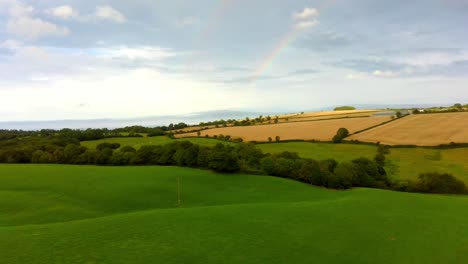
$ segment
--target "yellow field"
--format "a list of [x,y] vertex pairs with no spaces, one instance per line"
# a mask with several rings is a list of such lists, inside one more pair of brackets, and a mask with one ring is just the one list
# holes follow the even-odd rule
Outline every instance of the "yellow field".
[[[354,118],[331,120],[318,121],[296,122],[267,125],[245,126],[241,126],[209,129],[207,130],[201,131],[201,136],[209,135],[211,138],[215,135],[228,135],[234,138],[241,138],[246,141],[268,141],[268,137],[275,139],[277,135],[283,140],[293,140],[298,139],[311,140],[330,141],[340,127],[345,127],[352,133],[390,120],[390,116],[381,116],[379,117],[372,117]],[[197,133],[187,133],[176,135],[178,137],[190,137],[197,136]]]
[[[369,117],[378,112],[383,112],[380,110],[348,110],[344,111],[334,111],[312,112],[307,112],[303,114],[299,113],[288,114],[280,115],[278,117],[278,123],[300,122],[307,121],[321,120],[354,117]],[[191,126],[183,129],[173,130],[173,132],[178,133],[194,132],[199,130],[215,128],[215,125],[208,126]],[[262,123],[256,122],[256,125],[263,124],[274,124],[275,115],[271,115],[271,120],[270,122],[266,120]],[[226,124],[230,127],[234,125],[231,124]],[[255,119],[255,117],[251,117],[251,119]],[[266,119],[266,116],[263,117]]]
[[410,145],[431,146],[450,143],[450,142],[463,143],[468,143],[468,113],[445,113],[441,114],[432,114],[412,115],[401,119],[361,133],[347,138],[367,142],[379,142],[391,145]]

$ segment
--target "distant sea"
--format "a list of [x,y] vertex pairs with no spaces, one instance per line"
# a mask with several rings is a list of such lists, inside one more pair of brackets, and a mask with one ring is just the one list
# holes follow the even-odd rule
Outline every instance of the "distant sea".
[[138,125],[147,127],[151,127],[167,125],[171,123],[176,123],[183,122],[189,124],[198,124],[202,122],[212,121],[222,119],[241,119],[247,117],[256,117],[260,115],[266,115],[266,113],[240,111],[211,111],[207,112],[204,112],[181,115],[156,116],[136,118],[114,119],[101,119],[79,120],[60,120],[38,121],[14,121],[0,122],[0,129],[36,130],[45,129],[55,129],[70,128],[75,129],[98,128],[108,128],[110,129]]

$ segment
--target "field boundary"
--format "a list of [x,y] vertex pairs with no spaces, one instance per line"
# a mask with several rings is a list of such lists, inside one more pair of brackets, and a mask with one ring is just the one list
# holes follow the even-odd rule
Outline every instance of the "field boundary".
[[389,119],[391,120],[372,126],[359,131],[357,131],[349,135],[348,136],[348,137],[354,135],[359,134],[366,131],[382,126],[389,123],[394,122],[401,119],[411,115],[406,115],[399,118]]

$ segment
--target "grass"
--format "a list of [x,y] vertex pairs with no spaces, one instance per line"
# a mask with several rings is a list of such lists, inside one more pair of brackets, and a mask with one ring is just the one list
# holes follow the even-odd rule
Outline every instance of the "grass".
[[[386,168],[388,172],[394,179],[403,180],[415,180],[422,173],[432,172],[451,173],[468,184],[468,148],[440,149],[417,147],[419,148],[392,148],[390,155],[387,156],[387,164]],[[372,159],[376,153],[376,146],[372,145],[358,144],[340,144],[324,143],[302,142],[286,142],[284,143],[274,143],[258,144],[257,146],[266,153],[275,153],[286,151],[297,152],[301,157],[321,160],[333,158],[339,161],[349,161],[356,158],[365,157]],[[226,142],[208,138],[199,138],[171,139],[167,137],[156,137],[150,138],[145,137],[141,138],[113,138],[94,141],[85,141],[80,144],[94,149],[97,144],[104,142],[119,143],[123,146],[128,145],[138,148],[142,145],[155,144],[166,144],[178,140],[188,140],[194,143],[203,145],[212,146],[220,142],[227,143]]]
[[[414,194],[368,189],[354,189],[350,191],[331,191],[279,178],[243,175],[224,175],[193,169],[169,167],[109,167],[42,165],[0,165],[0,263],[463,263],[468,257],[468,197]],[[181,178],[182,207],[176,207],[176,176]]]
[[86,141],[82,141],[80,145],[90,148],[96,148],[96,146],[102,143],[120,143],[121,146],[131,146],[137,149],[144,145],[157,145],[170,143],[179,140],[187,140],[197,144],[208,146],[213,146],[221,142],[228,144],[230,143],[214,139],[206,138],[196,138],[176,139],[172,139],[168,137],[164,136],[159,136],[155,137],[131,137],[111,138],[107,138],[99,140]]
[[284,151],[297,152],[301,157],[322,160],[332,158],[336,159],[338,161],[349,161],[355,158],[362,157],[373,158],[376,153],[376,147],[371,145],[345,144],[319,143],[305,142],[288,142],[284,143],[259,144],[257,147],[267,153],[278,153]]
[[[387,157],[387,164],[386,168],[389,173],[394,179],[405,180],[416,180],[420,173],[434,172],[451,173],[468,184],[468,148],[441,149],[425,148],[392,148],[390,153]],[[274,153],[285,151],[297,152],[302,157],[320,160],[329,158],[333,158],[339,161],[349,161],[356,158],[363,157],[372,158],[375,156],[377,148],[372,145],[349,144],[316,143],[306,142],[291,142],[287,143],[261,144],[257,146],[265,152]]]

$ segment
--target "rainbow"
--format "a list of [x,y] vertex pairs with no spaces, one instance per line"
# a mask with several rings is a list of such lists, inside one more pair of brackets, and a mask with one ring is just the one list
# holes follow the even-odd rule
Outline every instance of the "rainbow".
[[278,56],[280,52],[286,48],[292,41],[296,39],[297,35],[298,35],[299,29],[293,27],[284,37],[282,37],[278,43],[268,55],[263,60],[257,68],[249,78],[251,82],[255,82],[269,66],[273,63],[274,59]]
[[[279,42],[268,55],[264,58],[260,64],[255,70],[250,77],[250,82],[255,82],[272,63],[282,50],[289,46],[289,44],[295,40],[299,33],[301,29],[293,26],[289,32],[282,38],[281,38]],[[319,7],[320,11],[321,10],[328,8],[335,3],[335,0],[325,0]]]

